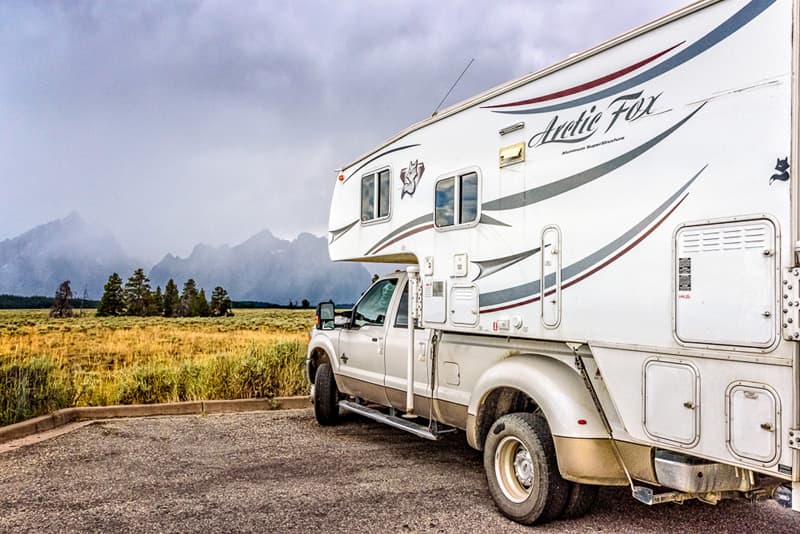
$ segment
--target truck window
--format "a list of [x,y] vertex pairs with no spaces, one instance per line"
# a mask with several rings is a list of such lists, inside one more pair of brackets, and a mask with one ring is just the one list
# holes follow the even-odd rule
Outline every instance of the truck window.
[[389,169],[384,169],[376,173],[372,173],[362,176],[361,189],[361,221],[366,222],[379,219],[386,218],[390,215],[390,199],[391,193],[390,174]]
[[478,176],[476,171],[464,174],[442,179],[437,182],[435,188],[435,226],[439,228],[471,223],[478,219]]
[[400,327],[407,328],[408,324],[408,283],[406,283],[399,304],[395,322],[394,327]]
[[353,312],[353,326],[358,327],[366,325],[380,325],[384,324],[388,308],[397,283],[397,279],[387,279],[378,282],[372,286],[359,302]]
[[[409,289],[409,284],[406,282],[398,307],[394,327],[401,328],[408,328],[408,311]],[[415,327],[420,330],[421,327],[418,320],[415,320]]]

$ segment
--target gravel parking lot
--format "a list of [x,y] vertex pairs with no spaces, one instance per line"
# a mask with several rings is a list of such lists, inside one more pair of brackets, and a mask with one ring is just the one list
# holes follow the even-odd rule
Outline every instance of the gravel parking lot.
[[[101,421],[44,442],[0,454],[0,532],[58,531],[139,532],[382,532],[413,531],[438,532],[532,532],[505,519],[495,509],[485,485],[480,453],[469,449],[460,433],[435,444],[353,416],[336,428],[318,428],[309,409],[278,412],[132,419]],[[595,512],[579,520],[553,522],[532,531],[546,532],[800,532],[800,516],[770,501],[757,504],[730,500],[715,507],[695,502],[647,507],[632,500],[626,488],[603,489]]]

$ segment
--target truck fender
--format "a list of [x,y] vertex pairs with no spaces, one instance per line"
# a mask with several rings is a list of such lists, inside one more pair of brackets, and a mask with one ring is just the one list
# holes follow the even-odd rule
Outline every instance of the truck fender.
[[306,372],[309,383],[313,384],[315,377],[317,366],[323,361],[329,361],[334,374],[338,374],[339,368],[338,356],[335,351],[334,346],[330,338],[325,335],[316,335],[311,338],[308,345],[306,363]]
[[481,414],[487,400],[493,392],[501,388],[516,390],[528,396],[543,413],[554,436],[582,438],[610,438],[600,414],[579,372],[557,358],[535,354],[512,356],[501,361],[484,372],[478,380],[472,394],[468,408],[467,437],[472,447],[483,449],[483,434],[493,422],[481,419],[491,415]]

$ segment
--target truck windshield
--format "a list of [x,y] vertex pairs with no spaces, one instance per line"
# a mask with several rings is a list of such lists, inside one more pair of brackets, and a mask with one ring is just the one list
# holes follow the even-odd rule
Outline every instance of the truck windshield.
[[353,312],[353,326],[360,327],[366,325],[380,325],[384,324],[388,308],[397,283],[397,279],[386,279],[378,282],[372,286],[360,301]]

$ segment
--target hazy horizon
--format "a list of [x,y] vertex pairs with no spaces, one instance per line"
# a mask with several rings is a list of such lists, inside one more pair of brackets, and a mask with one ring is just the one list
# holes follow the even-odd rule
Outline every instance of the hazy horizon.
[[687,0],[612,0],[600,3],[591,0],[427,3],[394,1],[290,2],[121,2],[88,0],[81,2],[5,2],[0,5],[0,65],[5,76],[0,88],[3,194],[0,198],[0,242],[76,210],[90,224],[107,229],[132,256],[154,262],[168,253],[186,257],[197,243],[234,245],[265,229],[284,239],[304,232],[325,236],[335,169],[414,122],[429,116],[471,57],[476,60],[445,103],[444,107],[504,82],[539,69],[682,6]]

